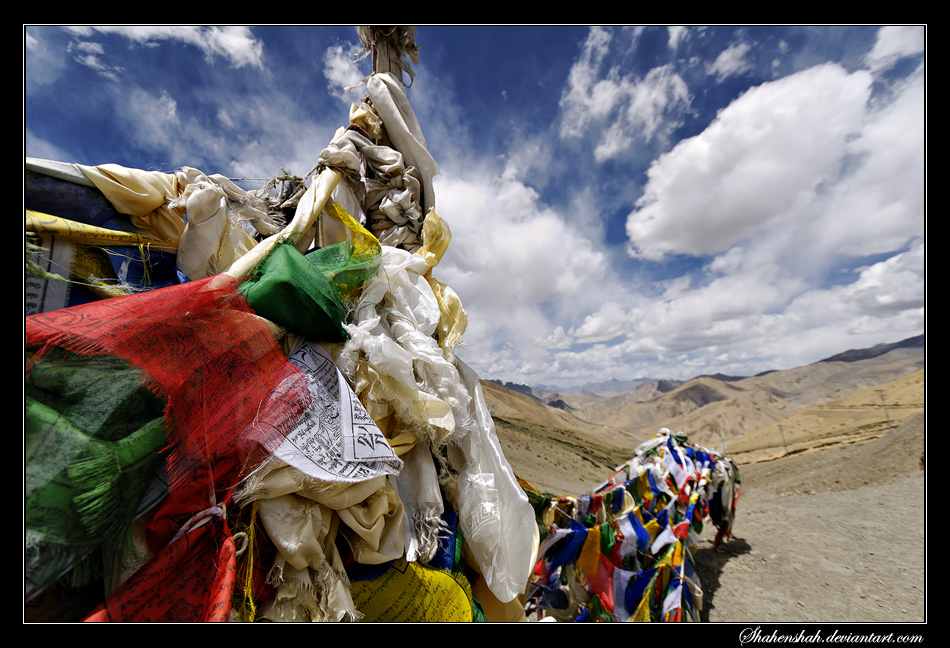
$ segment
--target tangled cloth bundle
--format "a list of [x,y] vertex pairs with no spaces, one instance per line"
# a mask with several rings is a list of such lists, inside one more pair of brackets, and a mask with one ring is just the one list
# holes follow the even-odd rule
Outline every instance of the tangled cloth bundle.
[[[108,168],[107,188],[144,211],[142,226],[179,242],[179,269],[195,260],[188,283],[27,318],[28,378],[57,355],[120,359],[163,408],[160,415],[140,420],[148,456],[160,455],[168,475],[168,494],[143,517],[129,511],[134,492],[118,481],[110,488],[130,494],[111,527],[104,518],[93,523],[126,538],[134,517],[142,523],[148,559],[87,620],[164,621],[226,620],[238,612],[246,619],[335,621],[360,617],[350,592],[349,570],[405,561],[416,576],[445,557],[447,536],[459,539],[450,566],[464,560],[474,581],[460,588],[459,571],[440,581],[442,593],[466,609],[450,618],[476,618],[472,597],[506,617],[523,616],[521,600],[535,557],[538,530],[528,500],[503,455],[476,374],[454,355],[468,320],[457,294],[432,276],[452,237],[435,208],[432,181],[437,171],[400,83],[392,74],[375,74],[366,81],[369,100],[353,109],[351,127],[342,130],[319,159],[317,175],[298,200],[294,218],[283,230],[257,229],[267,237],[247,251],[244,223],[229,219],[238,203],[250,208],[253,196],[235,197],[213,177],[183,169],[183,175],[135,178],[147,186],[140,197],[130,187],[134,173]],[[52,473],[45,467],[28,481],[31,495],[57,474],[71,479],[59,496],[76,503],[80,471],[69,456]],[[311,374],[291,349],[318,347],[333,361]],[[340,371],[339,407],[315,389],[322,378]],[[42,552],[55,534],[37,524],[30,528]],[[312,465],[295,464],[282,454],[291,443]],[[113,459],[128,454],[121,437],[105,448]],[[33,408],[34,431],[56,416]],[[189,234],[175,210],[184,206],[195,226]],[[72,551],[83,538],[76,534],[60,542]],[[368,448],[386,449],[387,457],[359,454]],[[103,445],[96,433],[87,433],[89,447]],[[237,519],[242,519],[240,548],[234,539]],[[182,586],[192,593],[182,598],[171,593]],[[370,442],[356,451],[350,440]],[[337,413],[351,412],[345,425]],[[122,432],[138,439],[138,429]]]

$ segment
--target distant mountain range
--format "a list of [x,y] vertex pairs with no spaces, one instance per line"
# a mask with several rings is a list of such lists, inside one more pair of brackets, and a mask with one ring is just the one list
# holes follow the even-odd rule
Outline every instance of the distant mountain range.
[[[549,404],[560,399],[559,394],[577,394],[606,397],[629,393],[644,389],[644,385],[650,385],[647,389],[660,393],[667,392],[688,381],[642,378],[633,380],[623,381],[615,379],[593,383],[588,383],[580,387],[572,388],[563,388],[547,385],[533,386],[497,380],[491,382]],[[882,343],[869,348],[848,350],[816,362],[853,362],[878,357],[896,349],[925,349],[925,334],[893,343]],[[718,381],[729,382],[745,380],[749,376],[733,376],[718,373],[698,375],[693,379],[707,377]],[[770,374],[777,370],[769,370],[755,375],[759,377]]]
[[922,350],[925,348],[925,335],[920,335],[896,343],[884,344],[879,344],[866,349],[851,350],[835,355],[819,362],[852,362],[869,359],[881,356],[896,349],[914,349],[918,348]]
[[878,434],[894,421],[924,409],[925,337],[917,336],[900,342],[844,352],[802,367],[771,371],[748,377],[705,375],[682,381],[665,380],[609,381],[600,385],[601,395],[593,390],[556,392],[503,382],[482,380],[485,397],[512,465],[520,475],[542,482],[550,476],[574,487],[620,463],[625,454],[664,427],[686,434],[694,442],[714,448],[729,447],[732,452],[759,453],[791,443],[848,443]]

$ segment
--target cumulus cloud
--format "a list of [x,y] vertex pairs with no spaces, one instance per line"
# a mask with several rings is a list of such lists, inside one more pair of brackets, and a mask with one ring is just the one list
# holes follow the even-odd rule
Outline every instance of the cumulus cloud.
[[[575,319],[537,317],[529,322],[547,332],[530,342],[545,352],[530,363],[533,373],[578,382],[614,376],[655,375],[684,378],[712,370],[742,374],[805,363],[839,352],[845,339],[851,348],[918,334],[923,328],[924,131],[924,82],[922,69],[875,96],[872,69],[850,71],[830,62],[754,87],[725,107],[702,133],[679,143],[652,163],[642,198],[626,223],[632,255],[645,263],[664,262],[679,254],[708,259],[701,272],[677,277],[656,297],[636,289],[630,281],[594,293],[597,298],[578,308]],[[564,101],[565,114],[598,97],[601,106],[619,106],[632,97],[618,76],[595,74],[596,65],[609,43],[609,33],[594,30],[569,81],[571,101]],[[874,60],[883,65],[885,52],[906,54],[917,51],[912,40],[900,40],[897,33],[880,36]],[[488,367],[531,378],[517,368],[517,344],[495,355]],[[733,48],[710,69],[722,74],[739,72],[744,48]],[[592,105],[589,114],[565,121],[580,133],[607,114]],[[837,271],[874,254],[885,260],[836,276]]]
[[766,276],[741,271],[694,286],[687,277],[678,278],[660,298],[634,300],[628,303],[605,303],[570,334],[586,334],[587,347],[576,345],[583,339],[567,334],[556,337],[574,344],[548,347],[553,352],[539,368],[575,385],[607,378],[660,377],[684,379],[703,373],[721,372],[742,375],[805,364],[849,348],[857,348],[918,335],[924,328],[924,285],[923,244],[918,240],[907,251],[861,269],[853,281],[822,289],[777,272]]
[[910,240],[923,234],[925,207],[925,151],[926,137],[923,117],[925,110],[925,83],[922,67],[896,86],[886,102],[874,102],[866,114],[864,125],[858,137],[849,142],[847,150],[847,170],[832,189],[821,219],[815,230],[815,240],[827,249],[853,256],[863,256],[886,253],[902,248]]
[[586,317],[581,325],[571,331],[572,338],[578,343],[584,344],[588,343],[605,342],[615,339],[629,331],[628,312],[623,306],[614,301],[608,301],[594,313]]
[[900,318],[909,314],[922,331],[922,313],[924,306],[924,247],[922,241],[917,241],[909,250],[862,269],[856,280],[850,283],[826,289],[810,291],[801,295],[787,309],[787,316],[798,326],[827,326],[829,322],[834,322],[839,326],[854,326],[857,321],[863,327],[872,320],[884,322],[892,318]]
[[572,347],[575,342],[573,337],[567,335],[562,326],[558,325],[550,336],[536,338],[535,343],[546,349],[567,349]]
[[565,114],[561,122],[561,136],[576,136],[582,134],[592,119],[603,117],[612,109],[617,97],[613,81],[599,79],[600,67],[609,50],[611,34],[603,28],[592,28],[584,44],[579,61],[571,68],[564,96],[561,103]]
[[683,140],[653,163],[648,172],[648,182],[634,212],[630,214],[627,223],[631,254],[656,261],[668,254],[708,255],[723,252],[774,220],[790,226],[815,199],[823,184],[834,180],[840,171],[849,141],[861,131],[871,87],[871,76],[865,72],[850,73],[836,64],[821,65],[751,89],[720,112],[711,125],[699,135]]
[[513,177],[498,173],[477,171],[469,168],[462,176],[444,168],[436,182],[440,213],[447,220],[452,232],[452,245],[433,275],[456,289],[468,311],[479,314],[471,318],[464,341],[480,371],[492,375],[521,375],[540,370],[548,348],[565,346],[573,341],[559,322],[574,322],[601,302],[609,287],[607,255],[583,231],[570,224],[563,214],[543,203],[534,189]]
[[561,100],[562,116],[559,134],[566,139],[589,135],[595,138],[594,149],[595,159],[599,162],[615,157],[631,148],[637,140],[649,141],[666,137],[680,122],[679,115],[690,106],[690,97],[687,85],[671,63],[652,68],[643,78],[625,72],[618,65],[604,72],[602,68],[613,38],[610,32],[602,28],[592,28],[578,61],[570,70],[567,86]]
[[[860,71],[829,63],[755,86],[725,106],[702,103],[725,88],[710,82],[741,73],[750,59],[761,72],[768,60],[800,60],[819,61],[820,54],[774,43],[762,50],[735,44],[723,51],[718,35],[672,26],[651,39],[648,30],[591,28],[566,74],[559,115],[548,129],[511,122],[490,133],[472,131],[451,83],[427,73],[418,76],[409,93],[442,170],[436,181],[439,211],[452,229],[452,245],[433,275],[456,289],[471,319],[459,355],[485,377],[561,385],[640,376],[680,378],[716,371],[740,374],[801,364],[850,348],[919,334],[923,327],[924,68],[907,77],[910,58],[922,52],[920,29],[884,28]],[[282,166],[299,173],[309,169],[347,113],[336,100],[351,101],[340,91],[363,78],[352,55],[335,35],[311,61],[310,79],[324,75],[319,109],[287,91],[263,66],[263,51],[249,32],[206,32],[124,29],[127,42],[146,48],[162,42],[188,42],[212,60],[242,68],[256,91],[233,97],[221,73],[194,94],[175,84],[132,79],[100,85],[100,106],[114,105],[107,121],[127,143],[190,165],[206,158],[227,163],[229,174],[266,178]],[[26,31],[31,92],[76,58],[103,74],[123,74],[95,27],[74,30],[69,52],[47,46],[58,29]],[[599,163],[618,160],[629,150],[660,153],[650,166],[611,164],[609,179]],[[687,117],[698,134],[671,147],[664,141]],[[652,68],[633,68],[623,57],[650,47]],[[486,152],[480,138],[507,138],[502,158]],[[50,148],[27,129],[30,150]],[[642,195],[641,199],[631,208],[626,195]],[[196,42],[196,34],[210,38],[212,45]]]
[[865,58],[866,63],[871,70],[875,72],[886,70],[902,58],[919,54],[924,51],[924,26],[885,26],[878,30],[874,47]]
[[[873,98],[871,70],[850,71],[827,63],[751,89],[724,109],[703,133],[681,142],[651,165],[644,193],[627,223],[631,255],[649,262],[661,262],[676,254],[710,258],[703,274],[674,282],[663,297],[624,314],[628,327],[627,341],[616,348],[638,348],[636,340],[651,339],[652,361],[657,367],[682,353],[690,362],[679,369],[750,367],[761,357],[764,369],[777,362],[789,366],[837,352],[843,338],[853,346],[878,343],[885,331],[897,339],[923,331],[924,279],[924,82],[922,68]],[[873,60],[880,62],[892,54],[918,52],[905,33],[880,36]],[[873,255],[890,257],[856,272],[852,280],[834,276],[833,269]],[[609,306],[588,320],[602,326],[614,309]]]

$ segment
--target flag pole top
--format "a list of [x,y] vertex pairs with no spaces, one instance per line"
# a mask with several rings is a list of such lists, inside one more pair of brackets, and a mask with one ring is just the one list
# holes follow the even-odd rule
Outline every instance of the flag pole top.
[[413,65],[418,65],[418,47],[415,42],[416,29],[411,26],[357,26],[356,30],[366,52],[372,54],[373,73],[391,73],[405,85],[407,85],[403,79],[403,73],[408,74],[410,86],[414,75]]

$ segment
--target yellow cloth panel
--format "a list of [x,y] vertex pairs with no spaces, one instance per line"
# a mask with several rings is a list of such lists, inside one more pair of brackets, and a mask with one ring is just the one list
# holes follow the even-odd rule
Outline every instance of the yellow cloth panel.
[[452,575],[446,572],[429,568],[400,559],[396,561],[383,575],[373,579],[351,581],[351,593],[355,606],[362,615],[362,621],[371,622],[469,622],[473,620],[472,605],[468,592]]
[[119,212],[131,216],[132,223],[139,229],[163,240],[178,241],[185,227],[185,223],[178,212],[165,207],[167,201],[178,196],[181,188],[175,174],[152,172],[128,168],[115,164],[105,164],[96,166],[77,165],[82,171],[108,199]]
[[94,245],[135,245],[146,244],[172,248],[177,247],[177,241],[163,241],[150,236],[104,228],[66,219],[60,217],[31,210],[25,210],[25,230],[29,232],[45,233],[67,237],[79,243]]

